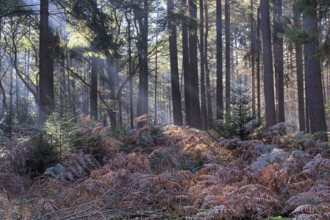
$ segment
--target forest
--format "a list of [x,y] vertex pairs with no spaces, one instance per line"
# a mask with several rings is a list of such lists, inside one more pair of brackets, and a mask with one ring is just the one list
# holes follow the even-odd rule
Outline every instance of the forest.
[[60,220],[91,219],[264,219],[274,220],[295,219],[330,219],[330,137],[327,131],[330,127],[330,0],[0,0],[0,219],[56,219]]

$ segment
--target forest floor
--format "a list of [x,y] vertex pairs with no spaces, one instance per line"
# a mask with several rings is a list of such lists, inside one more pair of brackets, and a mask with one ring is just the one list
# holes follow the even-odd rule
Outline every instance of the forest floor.
[[21,171],[22,167],[28,165],[29,146],[33,143],[30,139],[11,143],[11,149],[5,152],[0,160],[0,219],[154,219],[330,219],[330,161],[328,144],[318,142],[314,136],[295,133],[291,127],[284,124],[279,124],[259,134],[256,140],[241,141],[237,138],[229,139],[220,138],[215,131],[202,131],[188,127],[168,126],[161,128],[149,126],[115,135],[100,125],[85,125],[79,125],[73,143],[75,150],[64,152],[60,163],[47,169],[44,174],[33,178]]

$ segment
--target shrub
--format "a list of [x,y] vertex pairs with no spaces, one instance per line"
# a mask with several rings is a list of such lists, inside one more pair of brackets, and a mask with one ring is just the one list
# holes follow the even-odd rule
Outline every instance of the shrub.
[[94,133],[90,134],[80,135],[79,134],[75,136],[76,137],[71,140],[72,147],[74,151],[81,151],[87,154],[90,154],[94,156],[97,161],[101,162],[103,159],[104,153],[102,149],[103,147],[102,139],[100,135],[98,134],[92,134]]
[[71,114],[63,114],[56,112],[54,112],[51,116],[50,115],[45,123],[44,129],[47,135],[49,135],[53,144],[58,146],[61,152],[60,153],[68,148],[71,139],[75,132],[77,128],[76,128],[74,123],[75,119]]
[[130,129],[126,126],[124,125],[120,125],[114,128],[111,127],[109,131],[111,137],[112,137],[119,140],[123,140],[128,134]]
[[253,130],[259,126],[259,124],[252,115],[251,108],[251,99],[248,93],[248,89],[245,84],[247,83],[240,76],[236,82],[236,86],[232,90],[232,96],[230,101],[231,107],[231,112],[227,112],[225,115],[225,121],[221,121],[215,122],[214,127],[216,131],[218,131],[221,136],[228,138],[237,137],[242,140],[246,140]]
[[59,156],[58,151],[55,146],[56,145],[51,144],[49,140],[44,133],[41,133],[36,136],[31,138],[23,143],[13,147],[7,156],[10,162],[10,164],[14,171],[15,172],[23,175],[28,174],[32,177],[38,176],[44,172],[46,168],[55,165],[59,160]]
[[165,140],[164,133],[163,135],[163,130],[159,127],[158,127],[151,125],[146,125],[141,128],[137,129],[131,131],[126,138],[125,142],[129,144],[139,145],[140,147],[144,148],[158,146],[164,144]]

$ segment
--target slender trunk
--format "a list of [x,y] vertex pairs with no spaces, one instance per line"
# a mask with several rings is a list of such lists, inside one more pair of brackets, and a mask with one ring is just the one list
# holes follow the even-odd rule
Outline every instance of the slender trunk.
[[231,68],[230,70],[231,64],[230,66],[231,60],[231,54],[230,41],[231,43],[230,34],[230,7],[229,0],[225,0],[225,34],[226,46],[225,50],[226,62],[226,104],[226,114],[229,115],[230,113],[230,102],[231,96],[230,97],[231,88],[230,90],[231,76]]
[[200,74],[201,82],[201,115],[202,129],[205,130],[207,129],[207,112],[206,97],[205,78],[205,62],[204,43],[204,5],[203,0],[200,0],[200,26],[199,25],[200,31],[200,66],[201,76]]
[[328,87],[327,91],[328,97],[327,102],[330,102],[330,65],[328,65],[327,68],[327,89]]
[[284,94],[284,64],[283,53],[283,40],[280,35],[284,32],[282,26],[282,0],[274,0],[274,27],[273,40],[274,50],[275,72],[277,81],[276,84],[276,94],[278,106],[277,113],[278,122],[283,122],[285,121],[285,117]]
[[[15,77],[15,87],[16,103],[16,107],[15,111],[16,109],[15,114],[17,119],[18,119],[20,112],[20,107],[21,109],[20,103],[19,96],[20,98],[19,84],[18,77]],[[16,62],[17,66],[19,65],[18,60],[16,60],[17,64]]]
[[[156,125],[158,120],[158,107],[157,102],[158,86],[158,51],[157,44],[156,42],[156,47],[155,64],[155,74],[154,91],[154,109],[155,113],[154,118],[154,125]],[[157,34],[156,41],[157,43],[158,41],[158,36]]]
[[182,0],[182,9],[183,13],[182,20],[182,50],[183,50],[182,54],[183,64],[184,86],[185,107],[185,113],[186,123],[187,125],[191,125],[191,113],[190,104],[191,100],[190,95],[191,88],[190,79],[190,68],[189,51],[189,47],[188,43],[189,41],[188,36],[188,32],[187,21],[188,23],[186,8],[187,8],[187,4],[186,0]]
[[[110,99],[111,103],[109,106],[111,109],[111,114],[109,115],[110,117],[111,128],[115,128],[117,127],[117,123],[116,106],[118,100],[116,98],[116,92],[115,85],[117,84],[116,81],[116,80],[118,77],[116,70],[115,63],[113,60],[109,59],[108,58],[107,63],[108,79],[108,83],[110,91]],[[121,90],[119,96],[117,97],[121,97]]]
[[[157,31],[156,38],[156,42],[155,51],[156,49],[155,58],[155,73],[154,90],[154,113],[155,111],[154,120],[154,124],[155,126],[158,122],[158,107],[157,103],[158,85],[158,35],[159,33]],[[156,20],[158,21],[159,17],[159,9],[157,9],[157,16]],[[158,30],[159,26],[159,24],[157,21],[157,25],[156,29]],[[175,45],[176,43],[176,37],[175,39]],[[175,53],[177,53],[176,50]],[[176,33],[176,28],[175,31]],[[170,19],[169,17],[168,19]],[[182,114],[182,112],[180,113]],[[182,115],[180,116],[182,117]],[[169,28],[170,30],[170,27]],[[180,101],[181,103],[181,100]]]
[[208,42],[209,24],[209,19],[208,4],[207,0],[205,0],[205,61],[206,79],[206,87],[207,99],[207,111],[208,119],[207,128],[212,123],[213,119],[212,101],[211,90],[210,75],[210,71],[208,59]]
[[179,77],[178,65],[177,48],[177,41],[176,24],[176,20],[174,17],[174,5],[173,0],[168,0],[167,3],[168,24],[169,34],[169,42],[170,58],[171,74],[171,78],[172,100],[173,112],[174,120],[174,124],[179,126],[183,125],[182,115],[181,98],[180,86]]
[[328,65],[327,68],[327,89],[328,87],[327,91],[328,97],[327,102],[330,102],[330,65]]
[[191,67],[190,71],[191,81],[190,80],[191,85],[191,89],[190,93],[191,99],[190,107],[191,111],[191,125],[196,128],[201,129],[202,125],[201,120],[201,114],[199,96],[198,68],[197,51],[197,40],[198,42],[197,35],[197,7],[194,0],[189,0],[190,26],[189,37],[190,67]]
[[252,75],[252,114],[254,118],[256,115],[256,108],[255,89],[255,74],[256,76],[255,69],[255,61],[256,61],[255,57],[257,53],[256,54],[255,36],[255,32],[254,21],[255,23],[254,16],[254,5],[253,7],[254,1],[252,0],[250,2],[250,24],[251,31],[250,29],[251,51],[251,57]]
[[[149,5],[148,0],[144,0],[142,12],[138,19],[141,32],[140,45],[141,56],[139,62],[140,62],[139,79],[139,90],[138,94],[137,115],[138,117],[148,113],[148,104],[149,106],[148,99],[148,28],[149,30],[148,17]],[[138,123],[138,127],[142,127],[145,123]]]
[[216,64],[217,62],[216,75],[217,79],[216,80],[216,103],[217,119],[223,119],[223,112],[224,108],[223,97],[223,79],[222,60],[223,56],[222,47],[222,5],[221,0],[217,0],[216,3],[216,45],[217,49],[216,56]]
[[0,80],[0,90],[2,94],[2,103],[1,112],[0,119],[2,119],[4,117],[7,110],[6,95],[6,93],[2,83],[2,80]]
[[8,128],[9,126],[8,133],[9,137],[11,140],[12,133],[13,117],[13,68],[11,68],[10,77],[10,84],[9,93],[10,97],[9,104],[9,115]]
[[[3,117],[4,117],[7,110],[6,95],[5,90],[2,83],[2,79],[0,79],[0,88],[2,95],[2,104],[0,118],[1,121]],[[0,40],[1,42],[2,32],[2,18],[0,18]],[[2,63],[2,57],[0,57],[0,69],[1,71]]]
[[308,105],[309,101],[308,103],[308,98],[309,98],[307,94],[307,85],[306,74],[306,70],[305,73],[305,82],[304,80],[305,89],[304,93],[305,97],[305,105],[304,105],[306,113],[305,118],[306,128],[306,132],[309,133],[311,132],[311,128],[310,119],[309,114],[310,116],[309,111],[310,111]]
[[98,64],[97,59],[96,57],[92,57],[91,60],[91,79],[90,98],[90,115],[93,120],[97,120],[98,118],[98,109],[97,98],[98,100],[97,93],[97,84]]
[[267,0],[260,0],[260,10],[261,16],[260,23],[262,35],[263,45],[263,54],[264,76],[264,91],[265,101],[266,123],[266,128],[276,124],[276,116],[274,100],[274,89],[272,61],[271,39],[270,28],[270,22],[269,1]]
[[128,37],[127,35],[128,41],[128,68],[129,86],[129,110],[130,116],[129,114],[130,122],[130,127],[133,128],[134,128],[134,118],[133,99],[133,91],[132,74],[133,76],[132,69],[132,54],[131,31],[131,14],[129,11],[129,15],[128,17],[128,12],[126,12],[126,20],[128,24],[128,28],[127,26],[128,32]]
[[[299,127],[300,131],[305,131],[305,110],[304,105],[305,107],[304,98],[304,78],[303,69],[302,50],[302,46],[300,42],[296,41],[295,43],[296,59],[296,67],[297,83],[298,103],[299,123]],[[295,5],[293,11],[294,9],[294,26],[297,28],[301,28],[300,15],[299,9],[298,9],[296,5]]]
[[260,11],[258,7],[257,14],[257,56],[256,60],[257,66],[257,103],[258,101],[257,109],[257,113],[258,123],[262,122],[261,121],[261,95],[260,78],[260,66],[261,68],[260,57],[261,46],[260,37]]

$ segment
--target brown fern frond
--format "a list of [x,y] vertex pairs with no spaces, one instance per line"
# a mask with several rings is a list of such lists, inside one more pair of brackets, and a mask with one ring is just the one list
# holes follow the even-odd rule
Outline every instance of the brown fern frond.
[[140,153],[134,153],[136,152],[129,154],[127,160],[128,160],[127,169],[128,169],[132,172],[143,172],[150,173],[151,171],[150,164],[148,158],[144,155]]
[[315,178],[316,178],[321,174],[325,172],[330,169],[330,160],[322,157],[321,154],[317,154],[316,156],[303,167],[303,172]]
[[185,214],[186,215],[191,215],[197,212],[198,210],[195,206],[189,205],[185,206],[183,206],[179,207],[179,210],[177,211],[181,211],[180,212]]
[[298,206],[292,213],[293,214],[297,213],[312,214],[318,213],[320,211],[316,208],[318,207],[314,205],[300,205],[302,206]]
[[310,179],[303,173],[297,173],[299,174],[292,175],[288,181],[288,189],[291,194],[296,194],[302,192],[307,191],[314,186],[314,181]]
[[35,209],[41,212],[41,213],[46,212],[53,212],[59,209],[54,200],[39,199],[37,202],[36,206],[35,204]]
[[226,219],[231,216],[232,216],[234,212],[235,214],[235,210],[230,209],[232,208],[227,208],[226,206],[222,205],[218,206],[216,206],[212,208],[206,212],[201,212],[196,215],[204,219]]
[[295,215],[294,219],[301,220],[318,220],[323,219],[322,216],[323,215],[315,214],[301,214],[296,216]]
[[241,213],[238,212],[238,217],[248,213],[248,209],[259,215],[266,214],[273,211],[280,206],[280,202],[276,196],[271,190],[266,187],[259,184],[249,184],[233,190],[233,191],[228,194],[227,199],[224,205],[228,205],[231,207],[242,207]]
[[318,179],[315,183],[313,187],[308,191],[312,193],[325,192],[330,192],[330,179]]
[[217,144],[220,146],[224,147],[228,149],[236,149],[240,146],[241,142],[241,140],[237,138],[232,138],[234,139],[226,139],[222,140]]
[[302,205],[298,207],[290,214],[298,219],[329,219],[330,215],[330,206],[328,205]]
[[298,207],[302,205],[315,205],[325,203],[329,203],[330,199],[330,193],[328,192],[320,192],[316,193],[312,192],[302,192],[304,193],[300,193],[293,196],[286,202],[286,210],[291,211],[295,210]]

